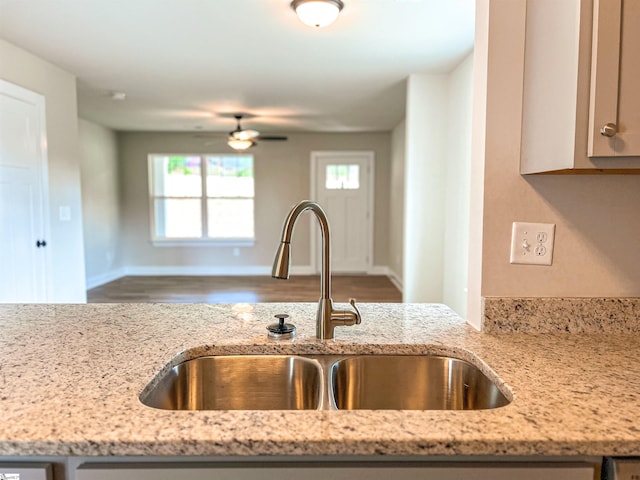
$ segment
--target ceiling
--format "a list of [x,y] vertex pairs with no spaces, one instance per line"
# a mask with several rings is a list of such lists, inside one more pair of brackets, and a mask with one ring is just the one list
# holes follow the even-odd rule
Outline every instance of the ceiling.
[[[78,77],[79,116],[118,130],[191,131],[197,130],[228,131],[235,125],[231,114],[241,112],[253,114],[243,125],[265,131],[324,131],[329,132],[388,131],[404,117],[406,77],[414,73],[451,71],[473,47],[475,0],[345,0],[345,7],[335,24],[319,30],[302,25],[289,6],[291,0],[0,0],[0,37],[47,60]],[[115,101],[109,96],[114,91],[126,92],[126,101]]]

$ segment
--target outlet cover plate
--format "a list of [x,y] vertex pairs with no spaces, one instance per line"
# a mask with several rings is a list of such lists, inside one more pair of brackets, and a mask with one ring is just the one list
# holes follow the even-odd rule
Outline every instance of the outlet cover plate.
[[514,222],[512,226],[512,236],[510,262],[512,264],[552,265],[553,257],[553,251],[555,232],[555,224]]

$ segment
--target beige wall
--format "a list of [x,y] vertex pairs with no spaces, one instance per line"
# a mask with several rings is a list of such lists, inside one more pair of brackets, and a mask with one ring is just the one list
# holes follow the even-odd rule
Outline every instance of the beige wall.
[[[231,268],[266,267],[271,265],[284,220],[292,205],[310,196],[310,152],[316,150],[373,150],[375,154],[375,170],[374,265],[387,265],[388,256],[390,133],[356,133],[352,134],[314,133],[290,133],[288,142],[264,142],[251,150],[254,157],[256,200],[255,213],[256,241],[253,247],[238,247],[239,256],[233,256],[233,247],[154,247],[150,242],[147,172],[147,156],[151,153],[217,153],[228,151],[223,141],[216,145],[206,145],[208,141],[187,133],[175,133],[119,132],[118,137],[119,147],[123,241],[125,245],[124,265],[143,274],[147,270],[171,272],[173,267],[189,267],[206,273],[208,267],[227,267]],[[302,219],[295,232],[293,248],[292,265],[304,267],[310,265],[309,218]]]
[[[486,296],[640,296],[640,186],[640,176],[608,176],[562,175],[520,176],[519,171],[520,147],[519,125],[522,117],[523,49],[524,0],[491,0],[490,29],[501,30],[500,42],[491,45],[488,73],[485,158],[484,215],[482,294]],[[508,263],[512,221],[556,223],[556,236],[553,263],[550,267],[515,265]],[[525,75],[545,75],[545,71],[528,71]],[[583,98],[585,92],[578,92],[579,98]]]
[[[51,237],[47,243],[51,250],[53,277],[52,302],[86,302],[83,243],[77,114],[76,83],[74,76],[47,62],[5,41],[0,39],[0,77],[8,81],[45,96],[48,164],[48,173]],[[71,221],[59,221],[59,210],[61,206],[69,207],[71,212]]]
[[117,143],[116,133],[109,129],[88,121],[79,119],[79,135],[81,154],[81,172],[86,276],[88,289],[108,281],[122,274],[122,255],[120,247],[120,222]]

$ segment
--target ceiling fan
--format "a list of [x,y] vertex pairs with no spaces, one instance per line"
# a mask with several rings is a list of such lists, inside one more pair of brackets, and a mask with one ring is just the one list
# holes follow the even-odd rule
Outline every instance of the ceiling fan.
[[[242,128],[241,123],[243,116],[242,114],[235,114],[234,117],[237,123],[236,129],[228,133],[227,144],[236,151],[243,151],[253,146],[257,145],[259,141],[286,141],[288,137],[280,135],[261,135],[259,131],[255,130]],[[198,137],[207,137],[212,136],[205,134],[199,134]]]

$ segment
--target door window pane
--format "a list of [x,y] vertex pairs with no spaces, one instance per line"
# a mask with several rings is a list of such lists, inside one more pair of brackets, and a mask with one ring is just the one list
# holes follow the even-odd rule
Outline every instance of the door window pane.
[[326,170],[326,177],[325,188],[330,190],[335,189],[360,189],[359,180],[359,164],[342,164],[340,165],[327,165]]

